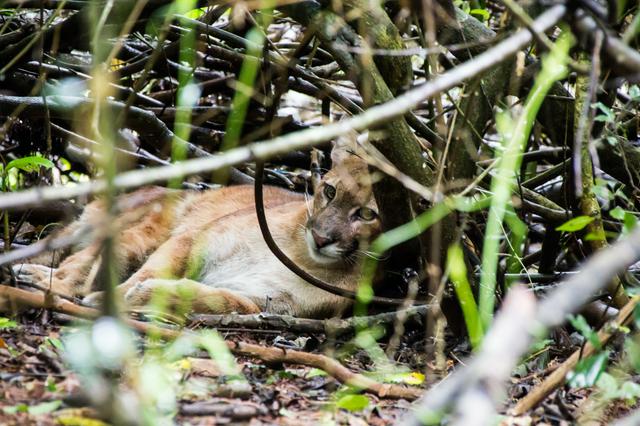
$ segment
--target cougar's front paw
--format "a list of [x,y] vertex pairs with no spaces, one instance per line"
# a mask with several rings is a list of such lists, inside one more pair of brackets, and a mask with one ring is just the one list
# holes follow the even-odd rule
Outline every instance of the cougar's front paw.
[[[97,291],[89,294],[83,298],[83,302],[89,306],[96,307],[100,307],[103,303],[105,295],[105,291]],[[118,301],[122,301],[126,290],[121,286],[117,286],[115,289],[115,296]]]
[[155,286],[151,285],[149,281],[145,281],[137,284],[128,289],[124,295],[124,301],[128,307],[142,307],[147,305],[151,300]]
[[100,307],[102,304],[104,296],[104,292],[102,291],[99,291],[91,293],[83,298],[83,304],[84,304],[91,307]]
[[12,266],[14,274],[19,281],[24,281],[33,284],[38,284],[42,286],[48,286],[51,281],[52,282],[54,269],[43,265],[33,264],[16,264]]

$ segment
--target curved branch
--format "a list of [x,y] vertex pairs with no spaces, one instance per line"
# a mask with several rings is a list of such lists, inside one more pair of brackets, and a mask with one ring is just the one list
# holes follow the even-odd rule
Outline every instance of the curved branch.
[[[330,284],[314,276],[302,269],[281,250],[273,238],[270,232],[265,214],[263,199],[264,161],[257,161],[254,190],[256,212],[260,228],[264,241],[277,259],[292,272],[310,284],[327,292],[353,300],[357,300],[357,296],[356,292]],[[404,299],[400,299],[372,296],[371,302],[383,305],[399,306],[404,303]]]

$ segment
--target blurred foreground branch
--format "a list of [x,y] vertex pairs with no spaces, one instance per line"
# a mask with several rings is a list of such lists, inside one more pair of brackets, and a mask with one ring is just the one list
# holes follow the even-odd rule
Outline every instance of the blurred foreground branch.
[[[509,293],[504,309],[498,316],[494,326],[486,336],[486,341],[477,355],[466,365],[424,395],[416,411],[400,423],[406,425],[416,425],[439,418],[446,410],[457,407],[461,419],[470,419],[470,410],[479,409],[477,405],[468,403],[471,399],[480,402],[486,416],[493,416],[502,400],[504,393],[504,383],[522,355],[526,353],[533,339],[543,335],[550,329],[562,324],[568,314],[576,312],[588,301],[592,294],[605,287],[615,275],[640,259],[640,229],[636,229],[630,236],[597,253],[583,265],[583,269],[552,291],[546,299],[539,303],[536,309],[529,312],[529,306],[534,300],[528,300],[520,290]],[[540,389],[530,393],[516,406],[516,412],[520,414],[539,403],[542,399],[563,382],[566,374],[579,358],[593,350],[588,344],[584,350],[575,352],[566,363],[570,366],[556,370],[543,384]],[[605,330],[620,330],[615,325],[625,325],[639,300],[634,297],[620,312],[613,326]],[[615,332],[605,331],[598,334],[603,343],[607,342]],[[478,410],[472,418],[488,420]]]

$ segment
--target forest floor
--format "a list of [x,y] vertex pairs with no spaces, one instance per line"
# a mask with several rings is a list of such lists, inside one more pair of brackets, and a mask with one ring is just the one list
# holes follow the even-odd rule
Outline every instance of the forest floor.
[[[366,407],[336,408],[336,393],[342,385],[320,370],[294,365],[267,365],[259,360],[235,358],[247,382],[234,385],[225,382],[216,364],[204,354],[196,355],[182,359],[173,366],[182,377],[178,393],[178,413],[174,420],[179,424],[205,425],[212,424],[320,424],[332,421],[340,424],[363,425],[381,425],[394,423],[409,408],[410,402],[403,400],[379,399],[372,395],[367,395],[369,402]],[[36,318],[23,316],[15,325],[11,323],[0,332],[0,425],[47,425],[51,424],[80,425],[98,425],[103,423],[88,421],[96,416],[96,412],[86,406],[88,402],[81,386],[81,379],[65,364],[63,335],[73,332],[74,324],[60,325],[41,310]],[[271,346],[290,347],[321,352],[322,341],[313,336],[266,330],[251,331],[237,330],[220,330],[223,338]],[[357,354],[346,359],[345,364],[353,370],[363,370],[366,360]]]
[[[269,424],[288,425],[340,424],[357,425],[381,425],[394,424],[404,416],[411,407],[411,401],[383,399],[367,394],[365,399],[341,398],[345,388],[337,381],[320,370],[296,365],[271,365],[251,358],[235,358],[246,380],[241,383],[226,382],[215,362],[203,354],[195,353],[170,365],[180,377],[176,392],[175,423],[194,425],[233,424],[265,425]],[[41,310],[32,310],[13,321],[3,321],[0,328],[0,425],[102,425],[95,410],[91,409],[86,395],[93,389],[82,389],[82,379],[68,367],[63,337],[83,326],[67,317]],[[502,425],[531,425],[535,424],[568,425],[580,417],[586,404],[590,412],[598,413],[591,424],[607,424],[609,420],[622,416],[632,408],[623,402],[610,404],[594,411],[588,397],[594,390],[561,388],[529,415],[515,418],[504,415]],[[524,362],[519,371],[514,372],[504,412],[520,397],[525,395],[564,358],[575,348],[554,344]],[[224,339],[324,353],[335,346],[323,336],[265,330],[231,330],[219,330]],[[429,378],[422,375],[424,341],[420,341],[420,331],[408,332],[396,357],[410,374],[400,375],[399,381],[426,388]],[[371,363],[364,350],[354,350],[340,360],[353,371],[366,372]],[[451,371],[469,353],[464,342],[447,349],[447,365]],[[346,342],[335,342],[337,348],[345,347]]]

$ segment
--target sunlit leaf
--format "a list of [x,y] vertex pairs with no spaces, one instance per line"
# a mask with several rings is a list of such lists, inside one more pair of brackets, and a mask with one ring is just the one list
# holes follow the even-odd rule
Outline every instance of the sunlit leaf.
[[30,406],[27,413],[34,415],[38,415],[47,414],[52,412],[58,409],[61,405],[63,401],[57,400],[46,402],[34,406]]
[[597,381],[606,368],[608,359],[608,352],[604,351],[579,361],[573,371],[566,375],[569,386],[576,388],[581,388],[593,386]]
[[490,17],[490,12],[485,9],[475,8],[477,9],[470,9],[469,14],[474,16],[475,17],[479,17],[481,21],[487,21]]
[[181,359],[176,361],[171,364],[170,363],[170,367],[175,369],[178,370],[184,371],[188,371],[192,368],[192,364],[189,358],[183,358]]
[[365,395],[353,394],[342,396],[336,403],[337,407],[351,411],[360,411],[368,407],[370,401]]
[[558,231],[571,232],[575,232],[579,231],[583,229],[588,225],[596,219],[590,216],[578,216],[573,218],[561,225],[555,228]]
[[585,241],[604,241],[606,238],[606,234],[604,231],[600,230],[597,232],[591,232],[584,236]]
[[52,392],[56,392],[57,388],[56,384],[54,380],[51,376],[47,377],[47,378],[45,383],[47,391]]
[[10,406],[4,407],[2,409],[4,413],[9,414],[24,413],[28,412],[29,407],[28,406],[28,405],[21,403],[23,404],[18,404],[14,406]]
[[306,374],[306,378],[309,379],[315,377],[323,376],[327,376],[327,373],[323,370],[317,368],[313,368]]
[[38,156],[29,156],[10,161],[6,167],[6,172],[14,168],[30,173],[39,171],[40,167],[45,167],[43,168],[49,169],[54,166],[53,162],[45,158]]
[[382,380],[386,383],[402,383],[412,385],[419,385],[423,383],[425,379],[425,375],[421,373],[417,372],[403,372],[401,373],[387,374],[382,377]]
[[0,317],[0,329],[10,329],[15,328],[17,327],[17,323],[13,320],[4,317]]
[[207,8],[203,7],[204,8],[199,8],[193,9],[185,13],[184,14],[185,17],[192,19],[197,19],[201,17],[206,12]]
[[20,404],[13,406],[3,407],[3,411],[7,414],[14,414],[19,412],[24,413],[28,413],[32,415],[38,415],[47,414],[52,412],[58,409],[61,405],[62,401],[58,400],[54,400],[30,406],[26,404]]

